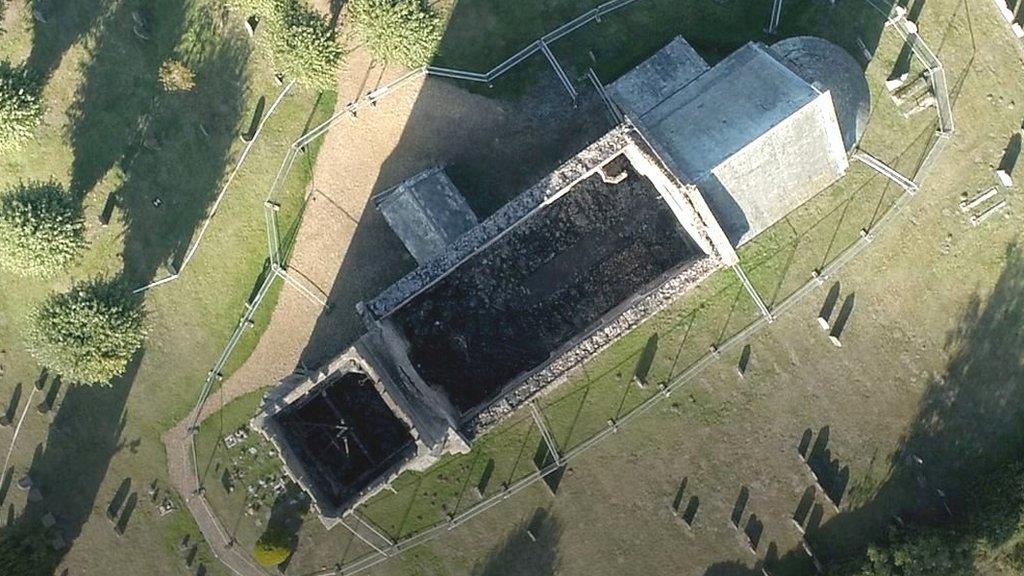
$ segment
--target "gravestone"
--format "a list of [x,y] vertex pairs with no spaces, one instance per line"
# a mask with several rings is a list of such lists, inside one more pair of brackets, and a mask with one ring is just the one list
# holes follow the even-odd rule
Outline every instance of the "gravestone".
[[744,377],[750,362],[751,352],[751,346],[748,344],[743,347],[736,369],[741,378]]
[[254,35],[259,23],[259,18],[254,15],[247,17],[244,23],[246,32],[251,39]]
[[738,529],[741,523],[742,517],[750,498],[750,491],[746,486],[742,486],[730,515],[730,521],[733,526]]
[[692,527],[700,504],[699,497],[695,495],[690,498],[686,507],[681,515],[681,518],[687,527]]

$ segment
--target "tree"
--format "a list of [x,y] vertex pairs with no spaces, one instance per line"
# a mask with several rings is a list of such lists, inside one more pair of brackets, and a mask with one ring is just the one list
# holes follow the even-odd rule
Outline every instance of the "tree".
[[841,563],[829,571],[830,576],[965,576],[988,573],[1024,573],[1024,559],[1017,548],[1024,529],[1024,463],[1013,461],[1005,465],[972,478],[970,493],[966,495],[962,511],[949,524],[934,526],[910,523],[904,527],[891,529],[883,542],[870,546],[864,557]]
[[274,64],[283,73],[310,87],[323,90],[333,89],[336,81],[335,76],[343,54],[342,48],[337,40],[335,31],[327,19],[298,0],[276,0],[275,5],[277,29],[271,30],[270,41]]
[[42,117],[41,86],[34,75],[24,67],[15,67],[7,61],[0,61],[0,152],[11,152],[18,149],[31,138]]
[[84,221],[80,202],[68,194],[60,184],[52,181],[19,184],[0,198],[0,268],[25,276],[48,277],[65,270],[79,258],[86,245]]
[[430,63],[440,43],[442,32],[442,23],[438,14],[418,0],[351,0],[347,11],[357,35],[376,56],[387,63],[396,62],[411,68],[424,66]]
[[265,49],[275,68],[280,72],[295,79],[301,84],[316,89],[327,90],[335,87],[336,74],[344,53],[332,25],[325,17],[308,6],[301,0],[233,0],[231,4],[235,9],[242,10],[248,15],[256,16],[259,20],[258,45]]
[[50,531],[31,528],[23,522],[0,529],[0,574],[15,576],[51,576],[59,559],[50,546],[48,540],[53,536]]
[[907,530],[895,532],[890,536],[890,542],[883,546],[871,546],[867,552],[867,556],[856,576],[932,576],[940,574],[947,576],[969,576],[975,573],[974,564],[974,551],[971,539],[959,535],[954,531],[928,527],[912,527]]
[[191,91],[195,86],[195,76],[193,71],[181,61],[173,59],[168,59],[162,64],[159,74],[159,79],[164,90],[170,92],[180,91],[185,92]]
[[285,530],[275,527],[269,527],[260,537],[254,547],[253,554],[257,562],[263,566],[270,567],[279,565],[288,559],[292,552],[291,538]]
[[31,352],[42,365],[69,381],[90,384],[109,384],[110,380],[124,373],[130,360],[144,342],[146,332],[141,299],[137,298],[119,281],[110,281],[98,278],[76,284],[66,293],[52,295],[34,312],[31,331],[28,339]]

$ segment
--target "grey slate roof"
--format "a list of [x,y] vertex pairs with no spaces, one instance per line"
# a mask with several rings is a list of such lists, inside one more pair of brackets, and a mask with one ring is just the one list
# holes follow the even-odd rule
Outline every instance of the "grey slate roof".
[[478,224],[477,218],[463,197],[441,167],[434,167],[417,174],[393,188],[380,194],[374,198],[375,205],[418,263],[424,264],[444,252],[445,247]]

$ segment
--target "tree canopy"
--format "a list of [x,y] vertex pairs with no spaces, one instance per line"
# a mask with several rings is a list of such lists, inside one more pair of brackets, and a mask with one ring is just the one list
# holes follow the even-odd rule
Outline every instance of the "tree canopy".
[[17,67],[6,61],[0,61],[0,152],[10,152],[18,149],[33,136],[33,132],[42,120],[41,85],[32,73],[24,67]]
[[291,538],[285,530],[275,527],[269,527],[260,537],[254,547],[253,555],[257,562],[263,566],[269,567],[276,566],[284,562],[292,554]]
[[334,88],[336,74],[344,53],[333,26],[327,19],[300,0],[234,0],[232,4],[235,8],[245,11],[247,16],[255,16],[259,21],[257,29],[257,44],[265,49],[275,68],[280,72],[306,86],[317,89],[325,90]]
[[146,333],[142,303],[120,282],[101,279],[93,279],[73,286],[68,292],[52,295],[35,311],[29,340],[30,350],[42,365],[69,381],[90,384],[109,384],[112,379],[124,373],[132,357],[143,344]]
[[994,471],[978,475],[973,484],[973,492],[967,495],[962,510],[947,524],[933,526],[912,524],[891,530],[885,540],[869,547],[864,557],[844,564],[829,572],[833,576],[965,576],[986,573],[1024,574],[1024,556],[1020,551],[1020,539],[1024,534],[1024,464],[1014,462]]
[[66,269],[78,259],[86,246],[84,221],[80,202],[68,194],[60,184],[52,181],[19,184],[0,198],[0,268],[22,275],[42,277],[54,275]]
[[418,0],[351,0],[348,9],[348,16],[358,36],[376,57],[388,63],[397,63],[413,68],[428,65],[437,51],[442,35],[442,21],[438,14]]
[[47,540],[53,536],[49,531],[31,528],[22,521],[11,526],[7,526],[0,530],[0,574],[15,576],[51,576],[58,559]]

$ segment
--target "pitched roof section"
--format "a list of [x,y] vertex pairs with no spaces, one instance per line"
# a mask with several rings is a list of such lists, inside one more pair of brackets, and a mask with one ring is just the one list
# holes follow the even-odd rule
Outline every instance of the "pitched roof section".
[[736,51],[707,72],[661,102],[640,117],[641,121],[668,150],[684,177],[697,180],[817,97],[818,91],[769,54],[762,45],[751,43]]
[[[680,179],[696,184],[731,242],[738,246],[757,235],[843,175],[849,164],[830,93],[822,92],[799,76],[777,53],[759,43],[749,43],[709,69],[693,78],[692,49],[679,38],[612,85],[611,95]],[[673,92],[660,91],[657,103],[625,87],[640,86],[678,86]],[[679,73],[678,77],[638,80],[642,76]],[[674,58],[681,60],[674,66],[665,62]]]
[[374,198],[375,205],[415,259],[422,265],[444,252],[445,248],[463,234],[477,225],[477,218],[463,197],[441,167],[434,167],[420,173]]
[[645,61],[622,76],[608,88],[609,93],[627,112],[630,116],[642,116],[669,97],[709,70],[709,66],[683,38],[677,36],[671,42]]

